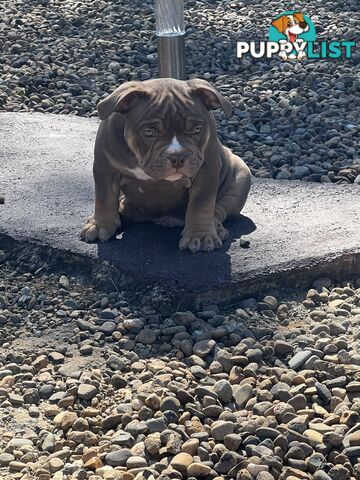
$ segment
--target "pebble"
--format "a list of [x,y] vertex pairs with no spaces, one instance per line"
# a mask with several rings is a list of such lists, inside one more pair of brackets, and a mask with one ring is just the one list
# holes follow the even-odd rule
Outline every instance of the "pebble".
[[116,450],[107,454],[105,458],[105,462],[106,464],[114,467],[119,466],[126,466],[126,463],[128,460],[132,455],[132,453],[130,449],[124,448],[120,450]]
[[270,473],[266,471],[260,471],[256,477],[256,480],[275,480],[273,475]]
[[5,467],[9,465],[11,461],[12,462],[15,461],[15,458],[12,454],[8,453],[0,453],[0,465],[1,467]]
[[274,347],[277,354],[281,356],[284,356],[292,353],[294,348],[293,347],[291,344],[285,341],[279,340],[278,340],[274,342]]
[[218,420],[213,423],[211,427],[211,434],[214,439],[219,441],[220,440],[224,440],[225,436],[233,433],[234,429],[234,425],[231,421]]
[[142,329],[136,337],[136,341],[141,343],[145,345],[150,345],[154,344],[156,340],[156,336],[152,330],[148,329]]
[[98,389],[92,385],[88,384],[80,384],[77,393],[79,398],[85,400],[90,400],[94,397],[95,397],[98,392]]
[[305,436],[308,440],[310,444],[310,445],[315,446],[322,443],[323,439],[323,435],[319,432],[315,430],[309,429],[307,430],[305,430],[304,433]]
[[233,390],[231,384],[226,380],[220,380],[214,384],[214,391],[217,395],[220,401],[224,403],[228,403],[232,400]]
[[187,474],[188,478],[200,478],[205,477],[209,475],[211,471],[211,467],[202,463],[196,462],[195,462],[188,466],[187,470]]
[[252,476],[252,477],[256,478],[260,473],[261,472],[268,472],[269,468],[267,465],[263,465],[259,464],[250,463],[247,465],[247,469]]
[[183,452],[178,454],[171,460],[170,464],[174,469],[184,473],[187,472],[188,468],[193,462],[193,458],[190,454]]
[[289,366],[290,368],[295,370],[299,368],[309,359],[312,354],[311,351],[304,350],[304,351],[297,352],[289,361]]
[[127,468],[130,469],[134,469],[143,468],[147,467],[147,462],[145,458],[138,456],[132,456],[134,457],[129,457],[126,463]]
[[235,386],[233,389],[233,394],[236,404],[239,409],[244,407],[249,399],[252,398],[253,394],[253,389],[251,385],[249,384],[245,384],[243,385]]
[[116,328],[116,323],[115,323],[111,321],[105,321],[100,327],[99,325],[98,331],[102,333],[106,336],[108,336],[112,335]]
[[347,435],[346,436],[344,440],[344,444],[351,447],[356,446],[360,446],[360,430],[358,430],[354,432]]
[[193,347],[193,353],[201,358],[202,358],[209,354],[214,347],[216,343],[214,340],[204,340],[197,342]]
[[62,287],[67,288],[69,287],[70,283],[68,277],[64,275],[61,275],[59,279],[59,283]]

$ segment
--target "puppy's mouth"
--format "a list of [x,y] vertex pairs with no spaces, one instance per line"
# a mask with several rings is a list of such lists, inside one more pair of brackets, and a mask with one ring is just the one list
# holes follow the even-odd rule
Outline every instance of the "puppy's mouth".
[[297,36],[308,31],[309,27],[306,23],[307,22],[303,22],[298,25],[295,25],[287,30],[287,35],[290,42],[293,43],[297,41]]
[[288,32],[289,37],[289,41],[292,43],[294,43],[295,42],[297,38],[297,34],[291,33],[293,32]]

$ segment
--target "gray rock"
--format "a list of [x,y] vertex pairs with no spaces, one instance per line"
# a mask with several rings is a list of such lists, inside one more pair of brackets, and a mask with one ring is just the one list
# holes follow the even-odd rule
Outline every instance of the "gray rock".
[[222,440],[220,441],[224,440],[225,436],[233,433],[234,429],[234,425],[231,421],[218,420],[213,423],[211,427],[211,434],[213,438],[217,441]]
[[102,319],[108,320],[112,320],[118,317],[119,313],[109,308],[106,308],[100,312],[99,317]]
[[276,340],[274,343],[274,347],[277,354],[281,356],[284,356],[292,353],[293,351],[293,346],[288,342],[280,340]]
[[15,458],[12,454],[3,452],[5,453],[3,453],[0,454],[0,467],[6,467],[10,464],[9,463],[14,461],[15,459]]
[[122,448],[122,449],[111,452],[107,454],[105,458],[105,462],[106,464],[114,467],[119,466],[126,466],[126,463],[128,459],[132,456],[132,454],[131,450],[126,448]]
[[236,404],[239,409],[243,408],[246,404],[250,398],[252,398],[254,393],[253,391],[253,387],[249,384],[238,385],[240,386],[235,385],[233,388],[233,396]]
[[310,173],[310,171],[308,167],[306,166],[297,166],[296,168],[295,166],[293,173],[293,177],[296,179],[302,179],[304,176],[308,176]]
[[97,328],[94,324],[90,322],[83,319],[78,319],[76,322],[77,325],[79,329],[83,331],[87,331],[94,332]]
[[136,337],[136,341],[141,343],[145,345],[150,345],[154,344],[156,340],[156,336],[152,330],[148,329],[142,329]]
[[107,321],[102,324],[102,325],[98,327],[98,331],[102,333],[106,336],[110,336],[114,332],[116,328],[116,324],[114,322],[110,321]]
[[233,390],[231,384],[226,380],[218,380],[214,385],[214,391],[217,395],[220,401],[224,403],[228,403],[232,400]]
[[166,429],[166,425],[164,417],[159,417],[157,418],[153,418],[146,421],[148,429],[150,433],[159,432],[160,432]]
[[209,354],[217,343],[214,340],[210,339],[208,340],[202,340],[196,343],[193,347],[193,353],[201,358],[202,358]]
[[106,430],[115,429],[121,423],[122,415],[123,414],[113,414],[115,415],[110,415],[103,420],[102,423],[102,429],[106,431]]
[[309,359],[312,354],[311,351],[305,350],[298,352],[289,360],[289,366],[290,368],[295,370],[299,368]]
[[90,400],[96,396],[98,392],[98,390],[95,386],[88,384],[80,384],[78,388],[78,392],[77,393],[79,398],[85,400],[89,401]]
[[224,452],[221,456],[218,462],[215,464],[214,469],[217,473],[221,474],[225,474],[229,473],[231,469],[235,467],[243,457],[241,457],[238,453],[231,451],[227,452]]

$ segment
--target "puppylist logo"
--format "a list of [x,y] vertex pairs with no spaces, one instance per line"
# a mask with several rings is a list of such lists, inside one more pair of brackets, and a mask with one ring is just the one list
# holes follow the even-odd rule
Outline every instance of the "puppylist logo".
[[273,18],[268,33],[269,41],[251,42],[241,41],[237,42],[237,58],[243,58],[246,54],[258,59],[271,58],[278,56],[283,60],[301,60],[305,58],[314,59],[336,59],[343,58],[350,59],[356,46],[356,41],[324,41],[316,42],[316,31],[315,26],[309,16],[299,11],[287,11]]

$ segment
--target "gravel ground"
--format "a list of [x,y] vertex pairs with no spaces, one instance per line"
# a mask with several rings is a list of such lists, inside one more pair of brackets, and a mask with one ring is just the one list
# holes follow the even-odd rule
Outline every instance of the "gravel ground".
[[[235,56],[237,40],[265,39],[272,17],[290,7],[286,1],[267,2],[265,12],[263,2],[252,0],[195,1],[187,0],[186,5],[188,74],[192,77],[203,77],[217,86],[234,103],[234,115],[226,122],[221,114],[217,115],[223,141],[247,161],[255,176],[282,179],[302,179],[306,181],[360,183],[359,126],[360,107],[359,49],[350,61],[332,60],[294,62],[239,60]],[[0,45],[3,60],[0,65],[0,110],[49,112],[87,116],[96,116],[96,103],[123,82],[134,79],[142,80],[158,76],[155,44],[153,0],[2,0],[0,7]],[[309,0],[305,9],[317,26],[318,40],[360,40],[359,0],[332,1]],[[292,8],[301,8],[301,4],[291,3]]]
[[256,299],[248,299],[223,312],[211,305],[198,312],[177,312],[165,317],[148,305],[130,305],[125,292],[100,293],[75,278],[47,272],[46,265],[36,271],[24,271],[0,251],[0,479],[69,480],[134,480],[202,479],[207,480],[359,480],[360,474],[360,279],[334,286],[329,278],[315,279],[312,289],[292,295],[279,293]]

